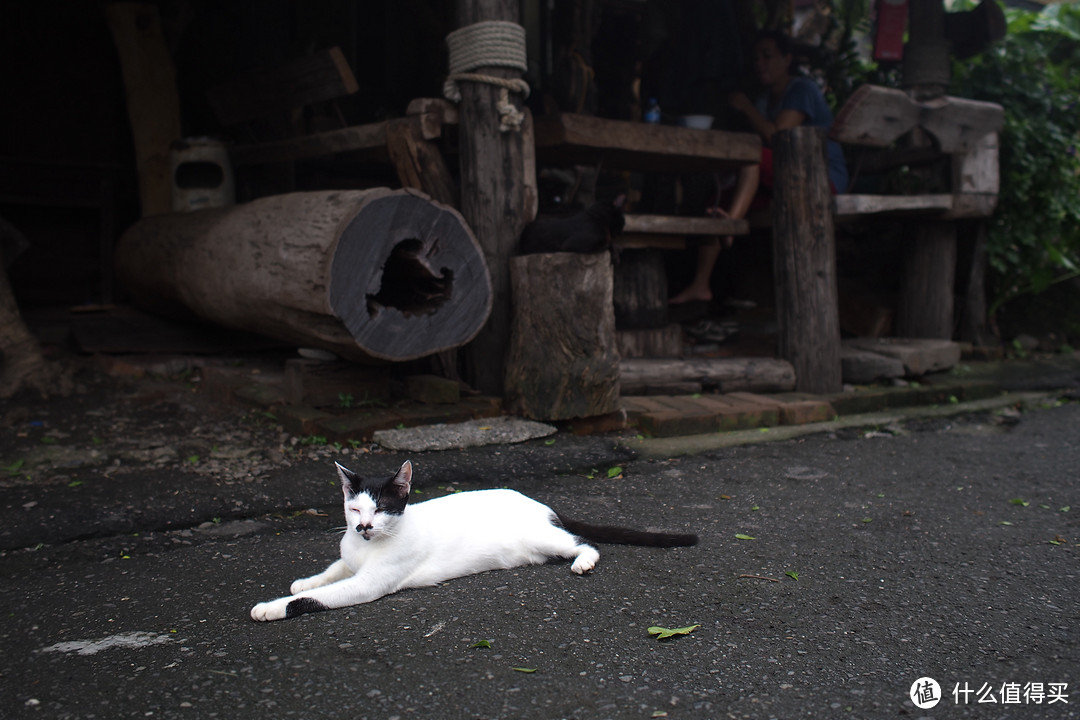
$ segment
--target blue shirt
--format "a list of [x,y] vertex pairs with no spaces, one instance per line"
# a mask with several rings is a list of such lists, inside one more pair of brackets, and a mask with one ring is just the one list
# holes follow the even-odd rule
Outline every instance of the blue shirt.
[[[803,125],[830,129],[833,122],[833,115],[821,91],[813,80],[807,77],[798,76],[792,78],[778,103],[772,104],[769,92],[764,93],[757,98],[756,107],[770,122],[774,122],[781,111],[790,109],[802,113],[805,117]],[[839,194],[845,192],[848,182],[848,174],[841,147],[838,143],[830,139],[826,144],[828,177]]]

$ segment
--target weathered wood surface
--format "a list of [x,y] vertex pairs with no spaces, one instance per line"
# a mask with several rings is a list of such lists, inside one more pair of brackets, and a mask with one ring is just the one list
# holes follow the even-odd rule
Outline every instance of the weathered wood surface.
[[778,354],[794,365],[798,391],[818,393],[838,392],[841,388],[840,336],[835,243],[830,191],[825,162],[825,135],[823,130],[804,126],[778,132],[774,136],[775,193],[772,207],[773,225],[773,260],[777,315],[779,327]]
[[668,172],[690,172],[707,171],[758,163],[761,155],[761,141],[756,134],[697,129],[606,119],[569,113],[563,113],[536,118],[536,141],[538,157],[546,163],[554,165],[597,164],[602,162],[605,169]]
[[117,274],[140,306],[168,314],[197,316],[226,326],[253,331],[303,346],[324,348],[352,360],[410,360],[464,344],[478,333],[490,310],[491,288],[483,256],[468,226],[454,209],[435,203],[416,191],[379,188],[365,191],[328,191],[279,195],[228,208],[144,218],[121,236],[117,251]]
[[[538,200],[532,118],[521,97],[511,92],[510,101],[526,115],[520,131],[501,132],[498,107],[500,88],[487,83],[461,82],[462,99],[458,107],[460,186],[468,190],[462,193],[460,211],[478,239],[491,275],[493,299],[490,318],[482,331],[466,350],[468,378],[477,389],[490,394],[500,394],[504,378],[505,358],[510,337],[511,299],[509,262],[524,226],[535,218]],[[520,7],[517,0],[457,0],[458,28],[484,21],[520,22]],[[510,68],[486,67],[475,72],[503,78],[519,78],[520,72]]]
[[110,2],[103,6],[119,57],[124,81],[128,115],[133,134],[142,216],[172,212],[172,179],[170,169],[170,144],[181,137],[180,109],[173,64],[163,35],[156,5],[136,2]]
[[692,383],[726,392],[746,391],[757,392],[783,392],[795,389],[796,381],[795,370],[791,363],[781,359],[769,358],[623,358],[619,364],[622,392],[627,395],[637,394],[639,389]]
[[1004,117],[1003,108],[998,104],[947,96],[919,102],[904,91],[867,84],[858,88],[837,114],[830,135],[836,141],[847,144],[886,147],[916,127],[922,127],[937,139],[940,152],[957,153],[966,151],[988,134],[998,132],[1003,125]]
[[514,257],[510,263],[514,310],[512,332],[507,356],[504,398],[508,409],[538,420],[558,420],[602,415],[616,411],[619,406],[619,358],[616,348],[612,292],[613,278],[609,254],[549,253]]
[[744,219],[679,216],[670,216],[627,213],[625,217],[624,233],[653,233],[657,234],[718,236],[727,235],[744,235],[749,233],[749,223]]
[[222,125],[229,126],[322,101],[331,100],[357,92],[358,84],[341,49],[335,46],[292,61],[283,65],[243,75],[206,91],[206,98]]
[[911,240],[903,245],[903,267],[895,327],[897,336],[907,338],[951,339],[954,326],[954,294],[957,251],[957,230],[955,224],[946,222],[925,222],[912,225],[910,229]]
[[834,197],[835,216],[838,221],[844,221],[856,219],[871,215],[910,215],[914,214],[929,215],[945,214],[954,207],[954,196],[949,194],[915,195],[881,195],[843,194]]
[[620,329],[645,329],[664,328],[668,323],[668,285],[662,250],[654,249],[624,249],[620,254],[614,277],[613,301],[616,327]]
[[377,150],[380,156],[385,157],[387,121],[321,132],[282,140],[240,145],[230,148],[230,158],[234,165],[241,166],[276,163],[331,155],[339,153]]
[[438,147],[424,136],[420,122],[415,116],[389,122],[386,129],[386,144],[389,157],[395,168],[402,187],[418,189],[436,201],[456,207],[459,202],[458,188]]
[[628,330],[617,330],[617,341],[620,355],[623,359],[632,358],[674,358],[683,356],[685,344],[681,325],[673,323],[664,327],[648,329]]

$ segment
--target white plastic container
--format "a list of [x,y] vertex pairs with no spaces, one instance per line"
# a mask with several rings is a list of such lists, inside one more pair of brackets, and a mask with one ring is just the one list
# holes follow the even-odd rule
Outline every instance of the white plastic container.
[[177,212],[186,212],[214,207],[221,207],[235,204],[235,178],[228,154],[227,146],[224,142],[204,137],[180,139],[174,142],[170,149],[170,166],[172,182],[172,209]]

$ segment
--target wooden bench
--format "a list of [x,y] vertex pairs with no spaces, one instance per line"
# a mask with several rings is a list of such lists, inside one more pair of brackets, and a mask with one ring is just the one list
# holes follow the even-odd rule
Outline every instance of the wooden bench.
[[[761,142],[757,134],[707,130],[607,119],[570,113],[563,113],[535,118],[535,140],[538,165],[561,167],[580,165],[601,166],[605,169],[673,174],[711,172],[742,167],[760,162]],[[624,231],[613,243],[621,250],[615,278],[615,307],[619,346],[624,355],[659,354],[682,354],[681,331],[668,323],[667,284],[661,251],[685,248],[688,239],[749,234],[751,224],[745,219],[652,215],[627,213]]]
[[999,189],[997,132],[1003,123],[1003,108],[994,104],[949,97],[919,102],[900,90],[867,85],[859,89],[838,113],[830,137],[845,145],[857,174],[860,169],[947,162],[950,170],[948,191],[914,195],[854,194],[830,196],[825,168],[824,139],[818,129],[798,128],[783,131],[773,138],[775,193],[770,214],[753,218],[754,223],[772,226],[780,356],[794,363],[801,391],[824,392],[840,388],[840,341],[834,223],[912,222],[905,244],[900,297],[897,310],[898,336],[948,339],[952,335],[957,221],[992,215]]

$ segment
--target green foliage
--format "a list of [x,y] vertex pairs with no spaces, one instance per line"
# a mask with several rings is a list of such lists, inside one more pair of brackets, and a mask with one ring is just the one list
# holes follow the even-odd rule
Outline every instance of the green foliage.
[[952,94],[1001,104],[1006,110],[1000,145],[1001,190],[998,207],[989,228],[988,256],[995,287],[991,313],[1016,296],[1041,292],[1054,283],[1080,275],[1080,160],[1076,151],[1080,141],[1080,74],[1075,71],[1080,63],[1080,7],[1059,4],[1038,13],[1007,9],[1008,31],[1005,39],[979,56],[954,64]]

